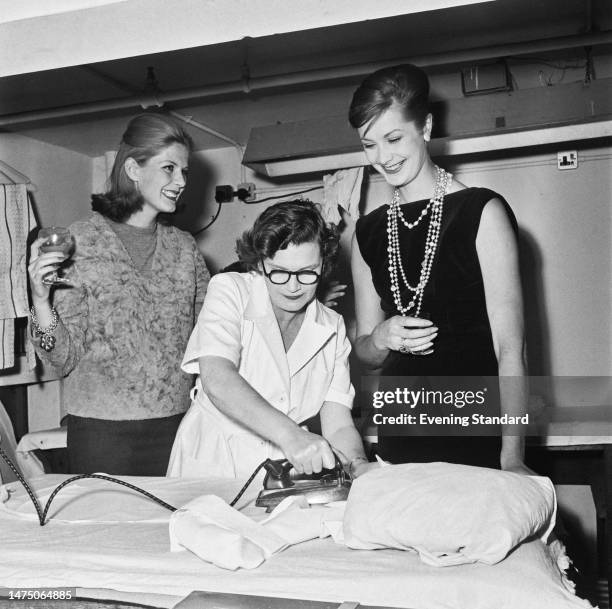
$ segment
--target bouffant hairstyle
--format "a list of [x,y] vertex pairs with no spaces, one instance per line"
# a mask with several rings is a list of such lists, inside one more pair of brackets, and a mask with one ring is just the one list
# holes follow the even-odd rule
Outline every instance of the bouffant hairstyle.
[[258,270],[258,265],[262,259],[272,258],[278,250],[286,249],[290,244],[297,245],[313,242],[318,244],[323,262],[322,271],[323,278],[328,277],[332,270],[338,249],[339,236],[336,227],[325,222],[316,204],[306,200],[291,200],[272,205],[260,214],[251,229],[247,230],[237,242],[236,249],[239,259],[249,271]]
[[406,120],[414,121],[421,130],[425,126],[426,118],[429,112],[429,79],[423,70],[412,64],[402,64],[378,70],[366,77],[354,93],[349,110],[349,122],[353,128],[361,127],[373,119],[377,118],[394,103],[402,108]]
[[129,123],[123,135],[112,169],[108,184],[108,191],[102,194],[92,194],[92,209],[116,222],[123,222],[134,213],[142,209],[144,201],[135,184],[127,175],[125,169],[125,161],[131,156],[140,166],[169,146],[175,143],[185,146],[190,153],[193,149],[193,141],[183,128],[169,116],[157,113],[143,113],[133,118]]

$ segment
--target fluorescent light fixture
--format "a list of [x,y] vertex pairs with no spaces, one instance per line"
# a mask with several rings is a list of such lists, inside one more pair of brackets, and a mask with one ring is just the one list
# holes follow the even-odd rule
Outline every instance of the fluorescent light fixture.
[[[568,124],[485,134],[463,137],[433,139],[430,144],[430,152],[433,157],[442,157],[464,155],[500,150],[514,149],[573,141],[585,140],[612,136],[612,119],[578,124]],[[317,156],[299,157],[263,161],[249,166],[270,177],[277,177],[309,173],[333,171],[344,168],[369,165],[363,151],[356,150],[349,152],[322,154]]]

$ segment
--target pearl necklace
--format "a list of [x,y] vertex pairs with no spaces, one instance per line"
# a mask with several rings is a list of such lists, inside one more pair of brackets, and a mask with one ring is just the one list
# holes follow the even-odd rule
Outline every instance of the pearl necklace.
[[[452,175],[436,165],[436,180],[433,196],[415,221],[411,223],[407,222],[400,208],[400,198],[399,189],[395,189],[391,203],[387,213],[388,261],[391,289],[395,305],[400,314],[406,315],[411,309],[415,308],[414,314],[417,318],[420,314],[424,291],[429,279],[438,242],[441,225],[444,198],[452,182]],[[401,257],[398,225],[400,220],[405,227],[410,230],[414,228],[422,221],[431,209],[430,218],[425,244],[425,251],[418,284],[413,287],[407,280]],[[412,294],[411,300],[405,307],[402,303],[399,277],[404,285]]]

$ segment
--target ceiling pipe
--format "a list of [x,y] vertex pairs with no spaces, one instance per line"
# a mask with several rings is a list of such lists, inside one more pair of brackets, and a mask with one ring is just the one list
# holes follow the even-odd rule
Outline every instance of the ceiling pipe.
[[[220,132],[198,121],[194,120],[192,116],[188,116],[170,109],[166,107],[167,112],[173,117],[202,131],[207,134],[222,140],[232,145],[235,149],[238,155],[238,164],[240,168],[241,182],[246,182],[246,169],[242,162],[245,149],[240,143]],[[140,95],[140,91],[136,90],[134,87],[99,70],[90,66],[83,66],[83,69],[103,80],[129,93],[134,96]],[[153,68],[149,67],[147,71],[147,79],[146,84],[148,84],[153,96],[156,101],[154,105],[162,108],[165,104],[158,99],[159,91]],[[146,110],[149,106],[142,105],[142,108]]]
[[[220,132],[198,121],[194,120],[192,116],[187,116],[176,111],[166,108],[168,113],[179,120],[188,124],[206,133],[224,141],[232,145],[238,153],[242,182],[245,182],[245,169],[242,163],[242,159],[244,152],[244,148],[240,143]],[[107,74],[91,66],[83,66],[82,69],[107,82],[129,93],[133,96],[138,96],[142,93],[137,90],[131,85]],[[153,67],[147,68],[147,76],[145,88],[150,90],[149,94],[154,96],[155,102],[153,105],[157,107],[163,107],[164,103],[159,100],[160,91],[155,76]],[[146,110],[150,106],[142,104],[142,108]]]
[[242,158],[242,154],[244,153],[244,147],[235,140],[208,126],[195,120],[189,116],[187,116],[173,110],[168,110],[168,113],[174,117],[203,131],[234,146],[237,150]]
[[[536,41],[514,43],[418,56],[382,62],[377,62],[311,70],[289,74],[252,78],[248,82],[250,91],[362,76],[382,67],[404,62],[408,62],[424,67],[440,65],[450,65],[508,56],[552,51],[571,48],[612,44],[612,31],[560,37]],[[140,95],[97,102],[71,105],[51,109],[10,114],[0,116],[0,127],[10,126],[15,124],[129,108],[136,106],[144,107],[162,104],[168,102],[210,97],[220,95],[246,93],[244,80],[235,81],[169,92],[159,92],[154,95]]]
[[246,182],[246,168],[242,165],[242,161],[245,149],[241,144],[218,131],[215,130],[206,125],[194,120],[190,117],[182,114],[173,110],[169,110],[168,113],[174,117],[190,125],[230,144],[233,146],[238,154],[238,160],[241,172],[241,182]]

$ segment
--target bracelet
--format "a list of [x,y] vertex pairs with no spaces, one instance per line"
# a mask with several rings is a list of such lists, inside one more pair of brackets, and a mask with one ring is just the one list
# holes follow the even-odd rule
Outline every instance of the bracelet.
[[30,310],[30,315],[33,331],[35,336],[40,336],[40,347],[47,352],[52,351],[55,346],[56,338],[53,334],[59,323],[59,317],[55,308],[51,307],[52,320],[50,325],[46,328],[42,328],[39,324],[33,305]]
[[369,462],[367,458],[363,457],[357,457],[353,459],[352,459],[349,464],[348,472],[352,479],[353,475],[353,470],[354,464],[361,463],[367,463]]

